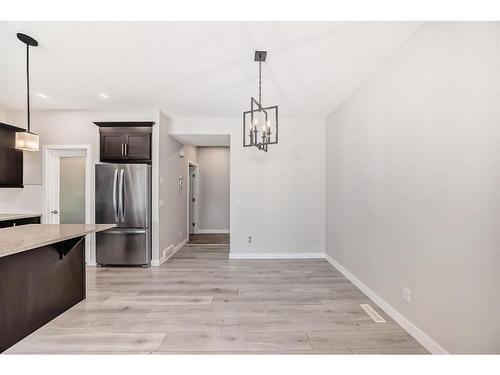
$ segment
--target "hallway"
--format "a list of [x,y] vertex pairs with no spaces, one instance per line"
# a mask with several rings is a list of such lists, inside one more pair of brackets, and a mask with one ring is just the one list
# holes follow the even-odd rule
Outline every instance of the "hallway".
[[190,234],[189,239],[188,245],[229,245],[230,241],[230,234]]

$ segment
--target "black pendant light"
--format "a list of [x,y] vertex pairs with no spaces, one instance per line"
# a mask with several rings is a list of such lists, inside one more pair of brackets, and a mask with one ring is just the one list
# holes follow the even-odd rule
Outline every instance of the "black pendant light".
[[255,51],[254,61],[259,63],[259,96],[257,101],[253,96],[250,100],[251,102],[250,111],[243,112],[243,146],[246,147],[254,146],[263,151],[267,152],[269,145],[278,143],[278,106],[264,107],[262,104],[262,62],[266,61],[267,51]]
[[39,151],[39,136],[31,132],[30,117],[30,87],[29,64],[29,47],[38,47],[38,42],[30,36],[21,33],[17,33],[17,38],[26,45],[27,54],[26,57],[26,64],[27,86],[27,132],[20,132],[16,133],[16,148],[27,151]]

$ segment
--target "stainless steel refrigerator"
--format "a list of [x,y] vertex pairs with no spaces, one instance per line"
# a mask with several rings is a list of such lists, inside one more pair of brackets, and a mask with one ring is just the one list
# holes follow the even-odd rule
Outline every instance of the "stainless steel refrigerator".
[[95,164],[95,220],[97,224],[115,223],[118,227],[96,234],[96,262],[100,265],[139,265],[146,266],[150,265],[151,255],[151,166],[144,164]]

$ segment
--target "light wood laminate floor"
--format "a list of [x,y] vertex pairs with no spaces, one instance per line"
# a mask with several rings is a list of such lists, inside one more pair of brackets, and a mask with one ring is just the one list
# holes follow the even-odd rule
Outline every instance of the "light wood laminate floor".
[[216,233],[212,234],[189,234],[189,240],[188,244],[191,245],[229,245],[230,241],[230,234],[219,234]]
[[[227,247],[195,247],[187,246],[160,267],[144,268],[99,268],[91,267],[87,268],[88,294],[86,299],[9,349],[6,353],[254,353],[397,354],[428,353],[418,343],[327,262],[321,259],[301,260],[229,260]],[[375,323],[360,307],[360,303],[370,303],[387,322]]]

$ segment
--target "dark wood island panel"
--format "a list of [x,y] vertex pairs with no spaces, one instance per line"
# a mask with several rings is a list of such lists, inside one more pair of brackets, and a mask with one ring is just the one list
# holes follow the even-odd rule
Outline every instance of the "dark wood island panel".
[[59,225],[43,224],[30,224],[0,229],[0,352],[4,351],[79,302],[86,298],[85,235],[113,228],[115,224],[63,224]]
[[85,269],[85,237],[83,236],[0,258],[0,352],[2,352],[82,300],[86,298]]

